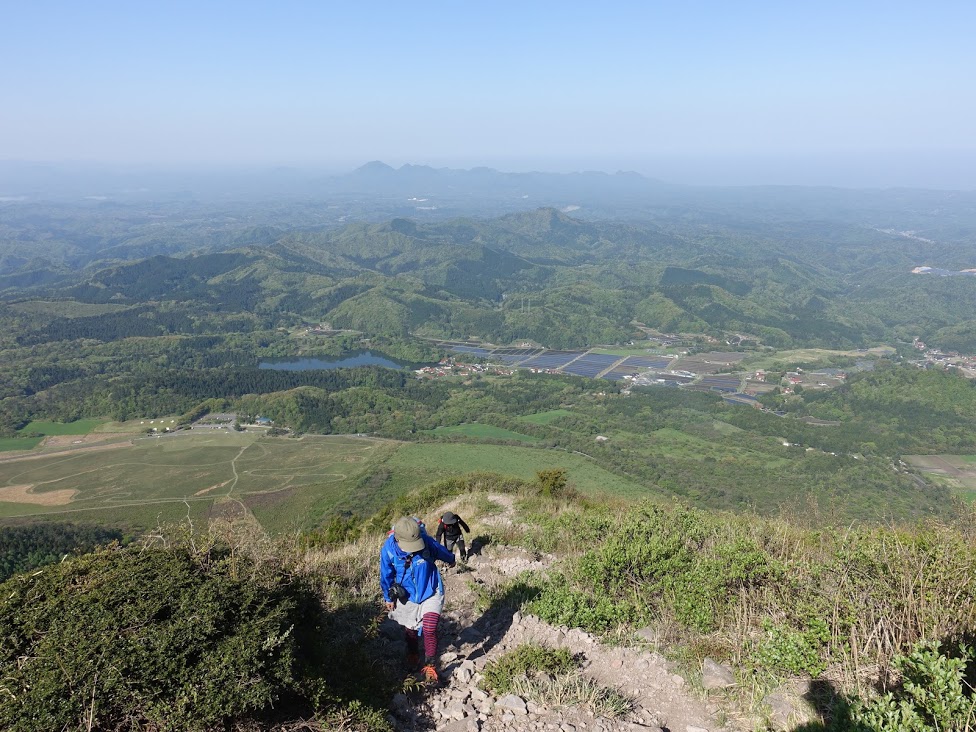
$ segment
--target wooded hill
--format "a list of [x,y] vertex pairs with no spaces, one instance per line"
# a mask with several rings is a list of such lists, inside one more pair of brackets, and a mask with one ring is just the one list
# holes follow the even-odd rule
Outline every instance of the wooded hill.
[[720,221],[714,214],[699,222],[667,217],[634,223],[580,221],[549,208],[489,220],[459,219],[428,224],[401,218],[378,224],[357,223],[336,229],[277,231],[261,229],[228,238],[174,241],[173,250],[197,252],[179,257],[162,255],[107,266],[94,260],[81,272],[33,261],[0,278],[3,299],[52,298],[117,306],[117,311],[30,327],[20,337],[23,344],[78,338],[99,339],[206,331],[197,321],[208,313],[250,313],[271,325],[303,319],[326,320],[336,326],[400,339],[408,334],[448,338],[478,337],[502,344],[526,338],[556,349],[628,341],[637,322],[667,332],[744,333],[769,346],[857,347],[921,335],[932,345],[973,346],[976,278],[910,274],[920,262],[936,262],[947,267],[970,267],[968,239],[960,232],[956,243],[941,243],[834,221]]

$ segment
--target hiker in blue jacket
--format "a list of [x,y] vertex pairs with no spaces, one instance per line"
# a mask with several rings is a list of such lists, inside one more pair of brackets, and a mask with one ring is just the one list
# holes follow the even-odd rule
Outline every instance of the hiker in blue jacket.
[[428,681],[439,683],[437,664],[437,625],[444,606],[444,585],[435,561],[441,560],[451,566],[455,563],[454,555],[427,534],[421,522],[411,517],[404,517],[397,520],[381,550],[380,563],[380,583],[389,616],[405,628],[409,667],[416,668],[419,664],[419,636],[423,636],[426,661],[421,671]]

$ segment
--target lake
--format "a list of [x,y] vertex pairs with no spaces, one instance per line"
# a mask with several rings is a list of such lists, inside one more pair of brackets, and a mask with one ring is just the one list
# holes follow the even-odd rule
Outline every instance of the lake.
[[392,359],[388,357],[373,354],[369,350],[349,353],[330,359],[311,358],[295,359],[275,359],[259,362],[259,369],[287,370],[294,371],[317,370],[330,370],[340,368],[353,368],[363,366],[379,366],[399,370],[415,368],[413,364]]

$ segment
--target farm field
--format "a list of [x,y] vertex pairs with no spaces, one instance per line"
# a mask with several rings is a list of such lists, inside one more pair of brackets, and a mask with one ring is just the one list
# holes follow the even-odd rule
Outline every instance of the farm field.
[[376,453],[389,453],[397,443],[347,437],[308,437],[298,440],[268,438],[244,433],[196,434],[185,433],[156,438],[139,438],[129,445],[103,449],[79,449],[0,462],[0,518],[59,515],[74,520],[102,520],[104,513],[140,525],[163,509],[177,505],[184,516],[190,509],[220,514],[231,503],[237,512],[243,512],[245,506],[265,527],[275,531],[288,522],[313,522],[337,503],[351,499],[358,478]]
[[123,422],[109,421],[104,421],[92,430],[93,433],[109,433],[118,434],[122,433],[137,434],[145,434],[149,428],[154,426],[171,427],[176,424],[178,418],[177,414],[166,417],[158,418],[154,420],[146,419],[134,419]]
[[35,438],[0,438],[0,452],[13,451],[22,451],[31,450],[37,446],[43,438],[37,437]]
[[972,502],[976,502],[976,455],[945,455],[907,455],[902,458],[930,478],[951,488],[963,499]]
[[640,498],[658,494],[645,486],[610,472],[596,465],[584,456],[555,450],[503,446],[423,443],[409,443],[404,445],[383,465],[389,471],[397,492],[438,479],[478,471],[494,472],[529,480],[534,479],[537,471],[561,467],[568,471],[570,483],[582,492],[592,494],[614,494],[628,498]]
[[84,419],[65,423],[46,421],[32,421],[18,431],[25,434],[36,433],[48,436],[72,436],[87,435],[103,424],[107,420],[95,419]]
[[791,364],[812,363],[828,360],[833,357],[870,358],[877,358],[890,356],[895,353],[895,349],[889,346],[879,346],[865,350],[835,350],[815,348],[786,350],[768,354],[749,354],[742,364],[751,368],[782,368]]
[[454,426],[440,427],[433,430],[427,430],[428,433],[436,435],[459,435],[480,438],[529,442],[537,442],[539,438],[523,434],[491,425],[476,423],[471,423]]

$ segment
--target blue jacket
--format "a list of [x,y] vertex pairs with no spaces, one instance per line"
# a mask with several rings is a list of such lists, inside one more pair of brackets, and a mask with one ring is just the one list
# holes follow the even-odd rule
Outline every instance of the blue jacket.
[[[389,535],[381,550],[380,561],[380,582],[385,602],[390,602],[389,588],[394,582],[398,582],[409,592],[409,602],[421,603],[439,592],[443,592],[443,584],[434,560],[439,560],[452,564],[456,561],[454,555],[422,530],[421,534],[425,543],[425,550],[409,555],[400,548],[393,535]],[[406,565],[407,556],[411,557],[409,569]]]

